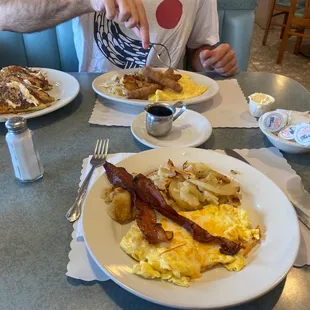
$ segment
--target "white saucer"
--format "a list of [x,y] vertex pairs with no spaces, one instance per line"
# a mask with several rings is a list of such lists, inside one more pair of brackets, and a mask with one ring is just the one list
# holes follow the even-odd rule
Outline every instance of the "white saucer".
[[140,142],[147,146],[152,148],[169,147],[195,147],[200,145],[207,141],[211,135],[212,131],[212,127],[209,121],[205,117],[198,113],[190,110],[186,110],[173,124],[172,129],[168,135],[163,137],[155,137],[151,136],[147,133],[146,126],[146,112],[139,114],[132,122],[131,127],[131,131],[135,138]]

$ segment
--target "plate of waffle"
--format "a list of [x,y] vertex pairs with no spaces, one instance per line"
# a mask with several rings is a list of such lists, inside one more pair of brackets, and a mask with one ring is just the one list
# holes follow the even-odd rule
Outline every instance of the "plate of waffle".
[[19,115],[25,117],[26,119],[33,118],[50,113],[70,103],[77,95],[80,89],[78,81],[69,74],[56,70],[44,68],[32,68],[17,66],[8,66],[0,70],[0,122],[5,122],[8,118]]
[[171,68],[154,68],[148,66],[141,68],[128,69],[120,71],[112,71],[99,76],[93,82],[93,89],[97,94],[110,100],[138,106],[145,106],[153,102],[160,102],[173,103],[178,101],[182,101],[187,105],[204,102],[212,98],[218,93],[219,89],[217,82],[203,75],[197,73],[181,70],[175,70]]

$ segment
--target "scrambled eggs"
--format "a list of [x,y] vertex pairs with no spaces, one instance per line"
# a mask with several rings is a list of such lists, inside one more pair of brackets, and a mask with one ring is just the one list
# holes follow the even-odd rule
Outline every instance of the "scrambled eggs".
[[[192,236],[183,228],[164,217],[157,215],[158,221],[162,224],[164,229],[174,232],[174,237],[170,243],[154,245],[148,243],[135,222],[122,240],[120,246],[124,251],[138,262],[133,268],[132,273],[148,279],[160,279],[168,281],[180,286],[189,287],[191,280],[201,277],[201,272],[211,268],[218,264],[222,264],[228,271],[240,271],[245,265],[246,250],[238,253],[232,256],[221,254],[218,245],[213,243],[203,244],[193,240]],[[224,237],[233,241],[238,241],[246,248],[251,244],[256,243],[260,238],[260,232],[259,228],[251,229],[250,221],[246,211],[226,204],[217,206],[213,205],[209,205],[200,210],[188,212],[178,212],[182,215],[192,220],[210,232],[211,234]]]
[[173,101],[189,99],[195,97],[199,96],[205,92],[208,88],[207,86],[203,85],[198,85],[193,82],[190,77],[186,75],[182,75],[181,79],[178,82],[183,88],[182,92],[178,93],[172,90],[166,88],[162,90],[157,90],[154,95],[149,96],[149,100],[152,101]]

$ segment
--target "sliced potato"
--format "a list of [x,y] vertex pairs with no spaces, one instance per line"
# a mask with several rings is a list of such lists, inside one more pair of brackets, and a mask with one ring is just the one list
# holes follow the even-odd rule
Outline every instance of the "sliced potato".
[[226,183],[230,183],[230,179],[226,176],[215,171],[205,164],[201,163],[185,162],[183,165],[183,169],[190,171],[195,174],[196,178],[201,179],[205,179],[205,177],[207,182],[213,181],[211,182],[214,182],[216,178],[217,183],[218,182]]
[[199,192],[195,186],[190,186],[193,185],[185,181],[183,182],[178,180],[178,178],[174,178],[171,182],[169,186],[169,194],[170,196],[177,204],[182,210],[192,211],[194,210],[201,209],[202,207],[199,198],[204,201],[204,199],[203,194]]
[[174,199],[173,199],[169,196],[168,195],[166,192],[161,192],[161,193],[168,205],[172,207],[175,211],[180,212],[184,210],[176,203]]
[[216,205],[219,205],[219,198],[210,192],[206,190],[203,192],[205,197],[208,202]]
[[158,176],[153,176],[155,177],[150,177],[150,178],[153,182],[156,187],[160,190],[162,191],[166,191],[170,183],[170,179],[164,178],[162,178]]
[[190,171],[183,170],[176,167],[173,162],[169,159],[167,165],[168,169],[171,171],[173,171],[178,174],[182,176],[187,179],[188,178],[196,178],[194,174]]
[[228,196],[237,194],[240,190],[240,187],[232,184],[224,184],[218,183],[217,185],[213,185],[199,180],[190,179],[187,181],[195,185],[202,191],[206,190],[218,195],[223,195]]
[[162,191],[167,191],[170,183],[173,177],[174,178],[176,176],[176,172],[172,169],[170,169],[168,165],[162,165],[164,166],[160,166],[159,169],[152,172],[147,175],[148,178],[151,179],[157,188]]
[[186,181],[185,181],[181,183],[180,192],[181,199],[184,196],[186,200],[186,195],[191,194],[195,195],[198,198],[199,202],[203,202],[205,201],[205,197],[203,193],[198,190],[196,186]]

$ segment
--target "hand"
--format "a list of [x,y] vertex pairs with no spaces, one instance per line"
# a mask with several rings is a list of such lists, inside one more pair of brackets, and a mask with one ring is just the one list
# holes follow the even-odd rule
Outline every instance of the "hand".
[[206,70],[213,71],[225,76],[230,76],[237,72],[238,67],[235,55],[235,52],[231,48],[229,44],[221,44],[216,48],[212,50],[204,50],[200,52],[200,60],[202,65]]
[[92,9],[98,12],[106,12],[106,18],[125,25],[125,27],[130,28],[142,39],[143,48],[148,49],[150,40],[149,35],[149,25],[147,19],[145,10],[141,0],[90,0],[91,5]]

